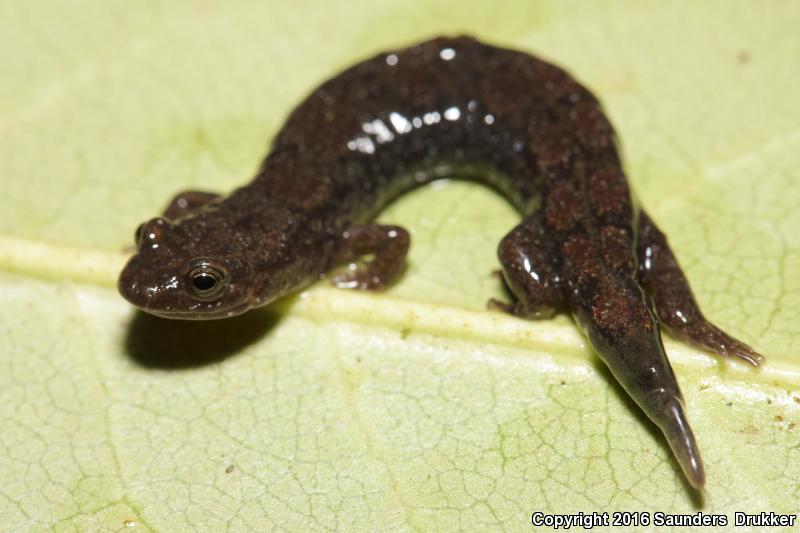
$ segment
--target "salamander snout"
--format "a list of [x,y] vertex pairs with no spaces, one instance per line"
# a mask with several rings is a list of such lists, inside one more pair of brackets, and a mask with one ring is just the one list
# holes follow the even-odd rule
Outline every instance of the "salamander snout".
[[145,250],[131,258],[119,277],[118,290],[124,298],[145,312],[167,318],[192,319],[213,319],[229,317],[243,313],[251,307],[251,300],[244,285],[236,282],[235,278],[224,261],[203,257],[197,257],[181,264],[164,257],[149,255]]
[[128,263],[121,274],[118,281],[118,289],[121,295],[131,303],[145,311],[150,312],[157,310],[171,311],[172,305],[168,302],[171,293],[177,286],[177,280],[163,277],[156,271],[148,267],[147,262],[141,255],[135,255]]

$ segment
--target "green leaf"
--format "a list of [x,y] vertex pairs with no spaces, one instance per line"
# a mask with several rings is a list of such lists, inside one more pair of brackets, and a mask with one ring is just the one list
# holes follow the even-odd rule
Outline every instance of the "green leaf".
[[[675,513],[794,512],[800,484],[800,368],[796,356],[800,350],[800,156],[797,4],[729,2],[521,2],[498,5],[470,0],[278,4],[258,2],[36,0],[0,6],[0,135],[0,214],[0,530],[260,531],[272,527],[290,530],[380,530],[529,529],[531,512],[641,511]],[[493,249],[517,219],[508,205],[485,188],[461,182],[435,184],[403,197],[380,217],[411,229],[414,239],[408,272],[396,286],[379,296],[338,291],[320,284],[298,298],[236,319],[202,324],[167,322],[136,314],[112,288],[137,224],[158,212],[175,192],[188,188],[226,191],[248,180],[288,111],[318,83],[347,65],[382,49],[418,41],[437,33],[467,33],[535,52],[569,69],[599,95],[618,130],[632,185],[674,245],[704,309],[719,325],[766,353],[769,362],[757,371],[666,341],[706,463],[708,484],[702,496],[688,488],[661,437],[613,381],[567,317],[531,323],[483,310],[486,299],[501,295]]]

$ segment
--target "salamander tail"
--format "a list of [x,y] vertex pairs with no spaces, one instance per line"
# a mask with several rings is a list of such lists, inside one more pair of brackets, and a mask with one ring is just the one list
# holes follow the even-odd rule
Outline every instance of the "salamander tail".
[[665,436],[678,462],[690,484],[696,489],[703,489],[705,482],[705,474],[703,464],[695,438],[686,418],[682,403],[678,398],[673,398],[664,404],[660,419],[657,423]]

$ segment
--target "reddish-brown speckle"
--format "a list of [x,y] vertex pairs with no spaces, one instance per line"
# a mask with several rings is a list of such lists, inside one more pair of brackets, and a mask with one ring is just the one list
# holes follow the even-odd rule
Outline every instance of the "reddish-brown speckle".
[[622,170],[617,166],[606,166],[596,170],[589,175],[586,185],[587,198],[595,216],[602,217],[609,215],[627,215],[630,219],[630,201],[628,187]]
[[577,234],[569,237],[565,243],[561,246],[561,253],[566,270],[565,274],[568,279],[573,279],[577,286],[585,285],[587,282],[599,280],[604,276],[605,270],[596,248],[588,236],[581,234]]
[[629,229],[612,225],[607,225],[600,228],[599,232],[600,242],[600,248],[604,263],[608,268],[616,271],[631,272],[635,271],[635,260],[632,249],[632,237]]
[[598,103],[594,101],[580,100],[570,110],[569,115],[576,127],[576,133],[578,140],[582,145],[596,149],[600,149],[605,148],[613,144],[613,129],[602,111]]
[[560,183],[553,186],[548,195],[545,202],[545,222],[552,228],[558,231],[566,231],[572,229],[584,219],[585,215],[583,208],[583,204],[578,195],[569,183]]
[[651,331],[654,327],[651,316],[635,297],[618,286],[612,286],[603,289],[593,297],[592,316],[597,327],[609,332],[615,336],[634,336],[639,334],[643,331]]
[[534,134],[529,142],[529,148],[535,156],[539,168],[549,176],[559,176],[559,171],[561,171],[561,176],[568,167],[571,159],[575,154],[577,147],[573,138],[560,129],[545,126]]

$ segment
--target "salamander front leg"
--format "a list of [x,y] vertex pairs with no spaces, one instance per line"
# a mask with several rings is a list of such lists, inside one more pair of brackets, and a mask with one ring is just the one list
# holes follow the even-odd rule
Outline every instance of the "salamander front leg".
[[219,199],[221,195],[214,193],[199,191],[182,191],[173,198],[164,210],[163,216],[171,220],[175,220],[184,216],[197,208],[207,204],[212,201]]
[[[165,209],[162,216],[167,219],[171,220],[175,220],[187,214],[193,210],[214,200],[221,198],[221,195],[213,193],[198,191],[183,191],[175,196],[169,203]],[[135,251],[143,237],[143,232],[146,226],[146,222],[139,225],[134,234],[135,246],[125,248],[125,253],[130,253]]]
[[358,261],[359,265],[351,265],[351,269],[334,276],[332,281],[337,287],[367,290],[376,290],[384,288],[399,275],[403,268],[410,243],[410,235],[404,228],[390,225],[368,224],[366,225],[353,225],[343,232],[339,251],[336,258],[337,263],[353,262]]
[[552,247],[545,233],[534,219],[526,219],[509,233],[501,242],[498,248],[498,257],[502,266],[502,271],[505,282],[514,298],[514,303],[508,304],[496,299],[489,300],[488,307],[492,309],[498,309],[525,318],[549,318],[564,307],[564,300],[559,284],[559,280],[553,262]]
[[765,359],[748,345],[732,337],[708,321],[699,309],[687,280],[669,246],[666,236],[662,233],[645,212],[641,212],[639,222],[639,232],[637,246],[637,253],[639,260],[639,270],[638,274],[640,283],[653,299],[659,319],[672,333],[702,348],[723,356],[732,356],[740,358],[756,367]]

